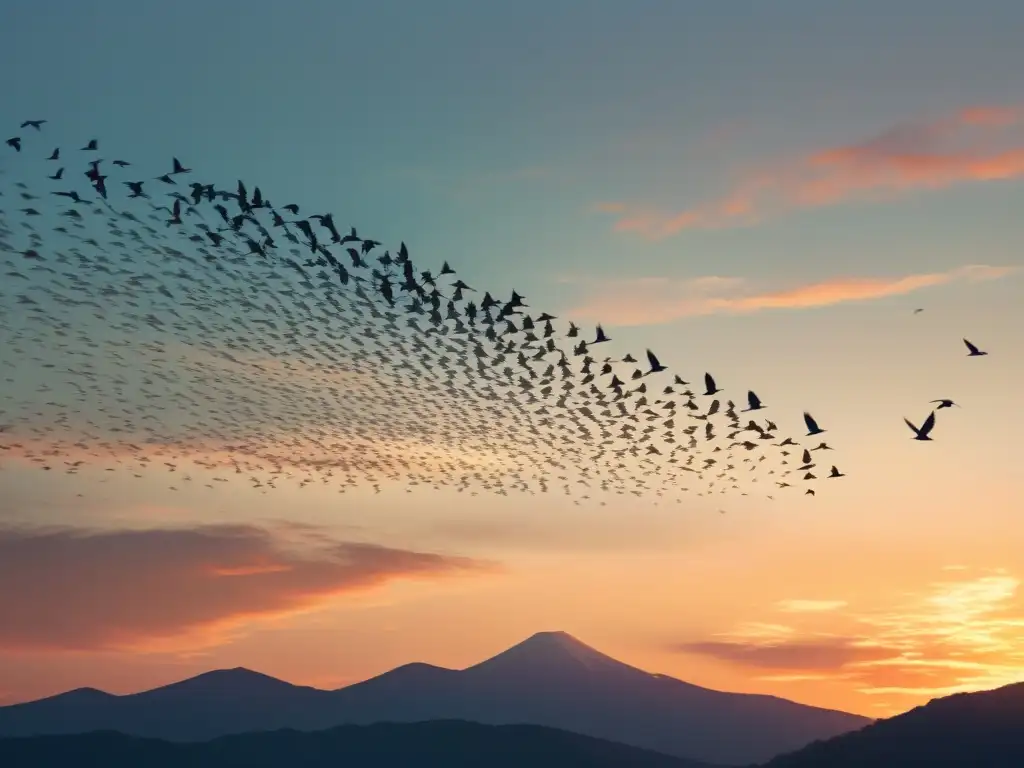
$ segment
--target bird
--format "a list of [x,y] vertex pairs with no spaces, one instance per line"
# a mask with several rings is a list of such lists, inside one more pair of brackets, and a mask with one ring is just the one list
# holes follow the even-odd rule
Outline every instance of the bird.
[[831,478],[845,477],[846,475],[840,472],[834,464],[831,468],[830,473],[828,477]]
[[41,130],[41,126],[48,121],[44,119],[39,120],[27,120],[21,123],[20,127],[23,128],[31,127],[37,130]]
[[804,412],[803,416],[807,430],[808,428],[807,436],[812,436],[824,433],[826,430],[821,429],[810,413]]
[[950,399],[939,399],[930,401],[930,403],[937,404],[937,410],[939,409],[953,407],[953,406],[960,407],[957,403]]
[[759,410],[764,407],[756,394],[752,391],[748,391],[747,395],[748,403],[748,407],[741,410],[744,412]]
[[985,351],[981,351],[978,347],[968,340],[969,339],[964,338],[963,341],[968,349],[968,356],[974,357],[975,356],[983,356],[989,354]]
[[904,421],[907,425],[915,434],[912,439],[920,441],[931,441],[932,439],[929,435],[935,424],[936,418],[935,411],[932,411],[919,428],[904,417]]
[[704,396],[712,396],[717,393],[723,391],[717,387],[715,380],[710,373],[705,373],[704,379],[705,385],[705,389]]
[[12,147],[15,151],[20,152],[22,147],[21,141],[20,137],[12,137],[6,140],[6,145]]
[[667,368],[660,363],[658,359],[652,351],[649,348],[646,352],[646,355],[649,362],[650,368],[647,374],[655,374],[667,370]]

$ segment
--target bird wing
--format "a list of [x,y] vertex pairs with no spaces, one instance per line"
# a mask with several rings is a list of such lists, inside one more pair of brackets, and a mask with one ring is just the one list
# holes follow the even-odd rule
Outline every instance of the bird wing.
[[965,338],[963,340],[966,346],[970,352],[975,353],[979,351],[975,345]]
[[934,426],[936,419],[935,411],[932,411],[926,419],[921,428],[921,432],[922,436],[928,435]]
[[760,406],[761,402],[757,396],[753,391],[748,391],[748,403],[751,408],[756,408]]
[[704,379],[707,391],[711,391],[716,388],[714,379],[710,373],[706,373]]
[[657,358],[653,352],[649,348],[646,352],[647,358],[650,364],[651,368],[659,368],[660,364]]
[[921,430],[920,430],[911,422],[908,419],[904,418],[904,421],[908,427],[912,429],[916,434],[921,434]]
[[815,420],[809,413],[805,412],[804,417],[805,423],[808,428],[808,431],[815,431],[819,428]]

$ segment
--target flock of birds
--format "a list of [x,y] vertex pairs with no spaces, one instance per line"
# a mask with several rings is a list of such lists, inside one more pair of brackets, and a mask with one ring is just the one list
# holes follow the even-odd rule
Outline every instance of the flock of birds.
[[[684,491],[702,495],[752,492],[755,482],[769,495],[792,487],[814,496],[816,479],[845,477],[837,467],[819,468],[818,453],[831,450],[812,414],[803,413],[803,434],[789,435],[763,413],[766,406],[752,390],[732,401],[709,372],[697,387],[664,365],[656,354],[606,356],[597,351],[612,340],[599,324],[591,334],[546,312],[535,312],[515,290],[506,300],[467,285],[446,261],[433,271],[413,262],[405,243],[386,251],[378,241],[339,228],[332,213],[301,214],[298,204],[274,205],[257,186],[218,187],[173,157],[157,175],[141,175],[130,161],[109,157],[95,138],[73,149],[43,147],[45,120],[28,120],[7,143],[9,163],[37,163],[42,173],[0,177],[0,335],[0,449],[21,460],[74,474],[93,461],[143,477],[147,470],[172,472],[172,490],[191,480],[186,461],[200,468],[209,488],[238,477],[265,492],[283,482],[375,489],[386,483],[499,493],[557,491],[586,500],[600,492],[679,498]],[[907,421],[918,440],[930,440],[935,411],[918,427]],[[965,340],[972,356],[985,354]]]

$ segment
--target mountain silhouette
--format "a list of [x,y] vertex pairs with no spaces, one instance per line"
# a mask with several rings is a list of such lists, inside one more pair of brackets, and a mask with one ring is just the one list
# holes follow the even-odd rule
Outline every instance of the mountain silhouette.
[[296,686],[243,669],[213,672],[150,691],[122,696],[80,690],[47,699],[0,708],[0,737],[112,730],[131,735],[181,741],[199,741],[233,733],[286,728],[307,731],[328,729],[341,724],[459,720],[498,725],[524,723],[547,726],[703,762],[724,765],[750,765],[868,724],[869,718],[799,704],[771,696],[727,693],[696,686],[667,676],[648,673],[607,656],[563,632],[541,632],[491,658],[460,671],[419,663],[404,665],[376,677],[333,691]]
[[769,762],[764,768],[859,768],[866,766],[910,768],[1019,768],[1024,765],[1024,682],[988,691],[958,694],[934,700],[925,705],[889,719],[878,721],[860,730],[808,746],[794,753],[780,756]]
[[525,725],[489,726],[461,721],[438,721],[429,723],[344,726],[317,732],[286,730],[226,736],[208,742],[180,743],[135,737],[108,731],[77,735],[31,737],[0,740],[0,764],[7,768],[40,768],[70,765],[102,765],[106,768],[182,768],[279,768],[286,765],[302,768],[409,768],[413,766],[444,766],[448,768],[520,768],[526,764],[534,768],[712,768],[699,763],[545,727]]

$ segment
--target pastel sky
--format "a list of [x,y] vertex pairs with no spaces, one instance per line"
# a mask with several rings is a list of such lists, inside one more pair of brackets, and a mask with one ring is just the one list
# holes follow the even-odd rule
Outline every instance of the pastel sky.
[[[87,686],[128,693],[215,668],[245,666],[294,682],[335,688],[414,660],[464,667],[541,630],[562,629],[625,662],[713,688],[766,693],[874,716],[896,713],[938,695],[1024,680],[1024,480],[1017,452],[1024,426],[1019,383],[1024,375],[1024,223],[1023,4],[1009,0],[880,2],[612,0],[198,2],[36,0],[0,6],[1,125],[10,133],[26,118],[49,118],[52,135],[75,140],[96,136],[131,158],[176,155],[215,179],[254,178],[275,196],[334,211],[340,223],[455,266],[470,284],[528,295],[532,305],[580,322],[603,321],[623,353],[653,347],[668,366],[697,377],[710,370],[730,392],[754,388],[781,420],[810,409],[825,426],[846,476],[815,497],[693,499],[672,506],[634,497],[579,507],[562,498],[357,491],[286,487],[265,494],[241,484],[168,490],[166,478],[94,471],[46,477],[13,461],[0,467],[0,704]],[[942,411],[932,444],[913,441],[902,418],[920,421],[945,396],[964,407]],[[964,335],[991,354],[967,359]]]

